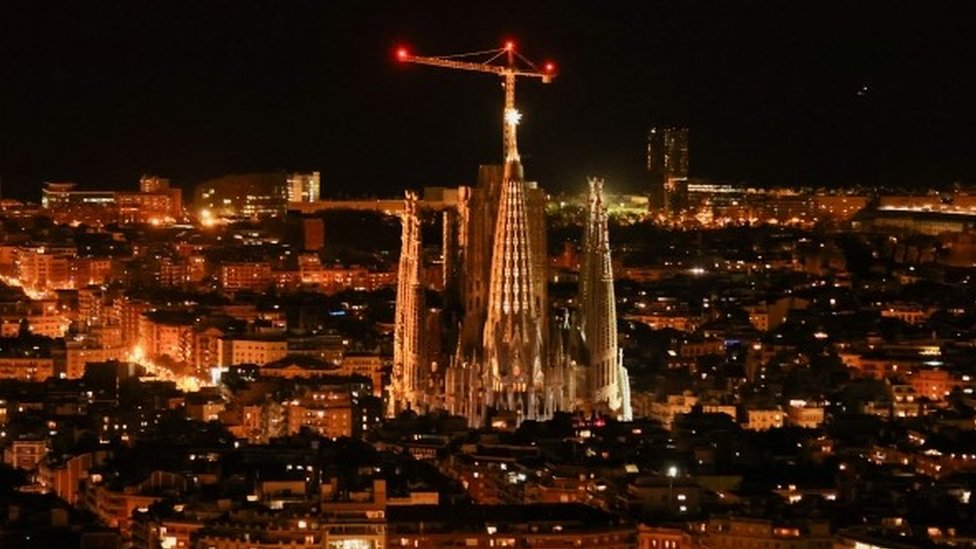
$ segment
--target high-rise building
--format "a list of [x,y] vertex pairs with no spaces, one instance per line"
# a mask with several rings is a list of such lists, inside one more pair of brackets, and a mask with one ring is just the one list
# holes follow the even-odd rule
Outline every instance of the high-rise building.
[[216,218],[225,218],[244,217],[257,218],[284,215],[288,197],[287,174],[280,172],[229,175],[202,183],[196,187],[193,205],[194,211],[199,215]]
[[664,192],[664,203],[662,209],[665,213],[672,215],[677,214],[688,208],[689,204],[689,191],[688,193],[689,182],[687,177],[670,177],[665,181]]
[[170,223],[183,217],[182,190],[176,187],[171,187],[168,179],[155,176],[143,176],[140,180],[140,192],[117,192],[116,197],[119,219],[122,223],[142,223],[159,224]]
[[320,172],[299,173],[271,172],[228,175],[199,184],[195,190],[193,208],[198,215],[205,215],[209,218],[224,218],[243,217],[258,218],[284,215],[290,204],[316,202],[320,200]]
[[147,223],[160,224],[171,223],[183,217],[183,210],[181,189],[170,186],[168,179],[154,176],[143,176],[140,180],[140,191],[84,191],[76,189],[76,184],[69,182],[46,182],[42,192],[42,209],[58,223],[77,225],[82,224],[100,226],[112,223]]
[[680,196],[672,196],[668,199],[669,192],[673,194],[682,188],[679,182],[688,178],[689,170],[689,129],[681,127],[653,127],[649,130],[647,145],[647,171],[650,187],[649,204],[652,211],[675,211],[681,207]]
[[140,179],[140,192],[145,193],[158,193],[170,189],[170,179],[152,175],[143,175]]
[[308,173],[293,173],[289,175],[286,182],[287,190],[287,199],[289,203],[304,202],[316,202],[320,200],[320,172],[315,171]]
[[112,191],[82,191],[76,189],[76,184],[71,182],[46,182],[42,191],[42,210],[56,222],[61,224],[101,226],[118,220],[118,211],[116,193]]
[[[143,175],[140,179],[140,192],[143,197],[143,210],[155,208],[166,217],[174,219],[181,219],[184,215],[182,192],[180,188],[172,186],[170,179],[152,175]],[[147,212],[142,215],[143,218],[152,217],[155,213]]]
[[583,259],[580,275],[580,323],[588,358],[586,379],[592,407],[629,421],[632,417],[630,398],[629,376],[623,365],[617,338],[616,304],[613,282],[613,274],[607,222],[607,209],[603,199],[603,180],[590,179],[586,222],[584,226]]

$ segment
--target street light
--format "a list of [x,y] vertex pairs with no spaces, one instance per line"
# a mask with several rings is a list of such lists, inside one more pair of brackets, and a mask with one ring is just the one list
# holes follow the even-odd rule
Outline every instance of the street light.
[[675,477],[677,477],[678,472],[678,468],[674,465],[670,465],[667,471],[667,476],[669,480],[668,501],[668,507],[667,512],[670,513],[672,509],[673,499],[672,500],[673,488],[673,481]]

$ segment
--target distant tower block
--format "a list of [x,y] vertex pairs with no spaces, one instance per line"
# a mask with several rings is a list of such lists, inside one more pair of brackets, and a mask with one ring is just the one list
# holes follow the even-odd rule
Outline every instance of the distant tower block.
[[652,211],[664,211],[668,204],[674,205],[679,203],[678,198],[667,199],[669,180],[687,180],[689,173],[689,129],[681,127],[653,127],[649,130],[647,145],[647,171],[649,182],[649,205]]
[[289,174],[286,180],[286,187],[287,201],[291,203],[312,202],[316,202],[320,200],[320,182],[321,174],[317,171],[307,173],[295,173]]
[[140,179],[140,192],[145,193],[159,193],[165,191],[170,188],[170,179],[152,175],[143,175]]

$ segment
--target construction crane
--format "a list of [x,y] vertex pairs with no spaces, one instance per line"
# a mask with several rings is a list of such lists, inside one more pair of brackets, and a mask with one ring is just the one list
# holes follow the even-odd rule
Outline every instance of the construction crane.
[[[399,47],[396,51],[396,57],[399,61],[454,69],[495,74],[502,77],[505,91],[503,126],[503,150],[506,166],[512,162],[519,162],[516,140],[516,127],[522,117],[516,108],[515,97],[515,86],[517,77],[539,78],[543,83],[549,84],[556,75],[556,66],[551,62],[546,62],[540,67],[517,52],[513,41],[507,41],[502,48],[475,52],[442,56],[424,56],[414,55],[405,47]],[[505,64],[499,64],[498,60],[503,60]]]

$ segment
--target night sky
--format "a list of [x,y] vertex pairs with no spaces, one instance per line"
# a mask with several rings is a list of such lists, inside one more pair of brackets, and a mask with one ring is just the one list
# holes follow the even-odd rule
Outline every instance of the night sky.
[[519,138],[527,175],[552,191],[580,188],[586,175],[604,175],[612,189],[641,189],[645,133],[652,124],[683,124],[692,128],[691,171],[694,176],[762,184],[835,186],[856,183],[924,186],[976,181],[976,34],[965,2],[800,2],[794,1],[552,2],[383,2],[363,0],[247,1],[240,0],[84,1],[3,0],[0,4],[0,168],[4,195],[37,200],[42,180],[75,180],[85,188],[131,188],[144,171],[168,176],[183,187],[229,172],[321,169],[325,194],[398,194],[403,188],[471,183],[477,164],[499,160],[501,91],[497,77],[396,63],[391,52],[403,43],[419,54],[446,54],[497,47],[510,37],[530,59],[555,61],[562,73],[551,86],[525,81],[518,90],[524,116]]

